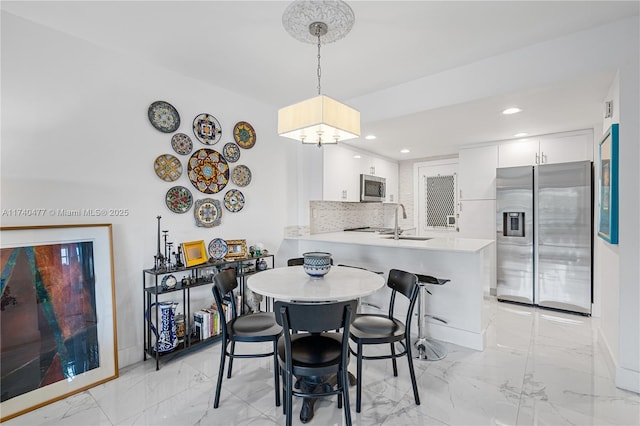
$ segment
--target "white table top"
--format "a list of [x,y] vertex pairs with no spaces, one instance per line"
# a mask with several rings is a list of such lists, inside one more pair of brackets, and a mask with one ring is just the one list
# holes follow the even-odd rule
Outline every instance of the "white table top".
[[325,276],[320,278],[313,278],[305,273],[302,266],[292,266],[265,270],[250,276],[247,280],[247,285],[253,292],[279,300],[292,301],[312,301],[316,302],[329,301],[341,301],[355,299],[375,293],[385,285],[385,278],[380,274],[356,268],[333,266]]

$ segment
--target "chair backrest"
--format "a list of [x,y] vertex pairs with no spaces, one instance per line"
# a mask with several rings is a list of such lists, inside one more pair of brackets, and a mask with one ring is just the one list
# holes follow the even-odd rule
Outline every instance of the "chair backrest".
[[234,269],[226,269],[214,276],[214,283],[212,290],[216,304],[222,327],[222,331],[226,334],[226,316],[223,306],[226,304],[230,305],[232,310],[232,318],[237,318],[237,310],[233,290],[237,288],[238,284],[236,277],[236,273]]
[[417,277],[419,282],[429,284],[442,285],[450,281],[449,279],[442,279],[427,275],[415,274]]
[[294,258],[288,259],[287,264],[287,266],[296,266],[303,265],[304,263],[304,258],[302,257],[298,258]]
[[390,270],[387,282],[387,286],[392,289],[391,298],[389,308],[389,317],[393,317],[396,295],[399,293],[409,299],[409,306],[405,322],[406,330],[409,331],[410,327],[411,319],[419,291],[418,279],[416,275],[402,270],[393,269]]
[[[304,257],[301,257],[297,258],[292,258],[288,259],[287,264],[287,266],[299,266],[304,265]],[[330,264],[333,265],[333,258],[330,259]]]
[[329,303],[292,303],[280,301],[275,301],[274,310],[277,323],[287,330],[306,331],[314,333],[344,328],[347,335],[349,326],[357,309],[357,300]]

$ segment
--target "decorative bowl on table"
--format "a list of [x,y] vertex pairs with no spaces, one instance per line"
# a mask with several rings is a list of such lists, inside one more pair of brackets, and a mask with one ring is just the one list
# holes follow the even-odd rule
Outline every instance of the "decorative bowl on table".
[[312,277],[322,277],[330,271],[331,265],[331,254],[326,252],[308,252],[303,254],[304,261],[303,268],[306,273]]

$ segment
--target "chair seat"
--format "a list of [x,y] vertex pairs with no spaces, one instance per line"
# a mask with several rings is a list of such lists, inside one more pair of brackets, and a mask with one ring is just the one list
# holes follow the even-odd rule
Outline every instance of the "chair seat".
[[402,322],[384,315],[368,314],[361,314],[356,316],[351,325],[350,336],[354,339],[360,340],[366,343],[368,340],[375,341],[380,343],[385,340],[390,342],[404,338],[405,326]]
[[271,312],[267,313],[263,312],[248,314],[238,317],[227,324],[227,328],[232,339],[238,341],[249,341],[272,340],[282,332],[282,327],[276,323],[275,315]]
[[[305,375],[305,369],[312,370],[314,375],[323,375],[332,373],[337,371],[340,361],[341,355],[342,335],[337,333],[327,333],[317,334],[299,333],[291,336],[291,342],[292,362],[294,373]],[[285,367],[285,345],[284,338],[280,337],[278,343],[278,355],[281,366]]]

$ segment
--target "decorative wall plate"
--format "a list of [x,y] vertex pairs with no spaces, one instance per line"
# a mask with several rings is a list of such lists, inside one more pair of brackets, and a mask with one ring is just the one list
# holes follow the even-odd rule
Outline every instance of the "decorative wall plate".
[[195,117],[193,124],[193,131],[197,139],[204,144],[208,145],[212,145],[218,142],[221,138],[222,132],[220,124],[214,116],[206,113],[202,113]]
[[213,149],[202,148],[194,153],[189,160],[188,165],[188,176],[193,185],[201,192],[209,194],[217,193],[223,189],[227,184],[229,179],[229,168],[228,164],[222,155]]
[[171,144],[175,152],[182,155],[190,154],[193,148],[193,144],[190,137],[183,133],[177,133],[172,136]]
[[231,212],[237,212],[241,210],[244,206],[245,201],[243,193],[240,191],[235,189],[231,189],[225,193],[224,200],[224,205],[227,210]]
[[232,182],[238,186],[243,187],[247,186],[251,181],[252,175],[250,170],[247,166],[243,165],[238,165],[233,168],[231,175]]
[[198,200],[196,200],[194,210],[194,215],[197,227],[212,227],[221,224],[222,212],[220,201],[209,198]]
[[225,144],[223,148],[223,155],[228,162],[237,162],[240,157],[240,150],[237,144],[231,142],[226,144]]
[[223,239],[219,238],[215,238],[209,243],[208,248],[208,252],[210,256],[216,259],[223,259],[227,255],[228,249],[227,242]]
[[158,130],[165,133],[171,133],[178,129],[180,122],[180,117],[176,109],[170,104],[164,101],[155,101],[150,106],[148,110],[148,117],[152,125]]
[[236,124],[233,132],[234,138],[236,142],[241,148],[248,149],[252,148],[255,144],[256,140],[256,135],[255,131],[251,125],[247,122],[241,121]]
[[154,168],[156,175],[163,180],[168,182],[172,182],[176,180],[181,176],[182,172],[182,166],[178,158],[170,154],[165,154],[158,156],[154,162]]
[[177,213],[184,213],[188,211],[193,204],[193,198],[191,192],[186,188],[182,186],[174,186],[168,190],[166,194],[165,201],[167,206],[172,212]]

